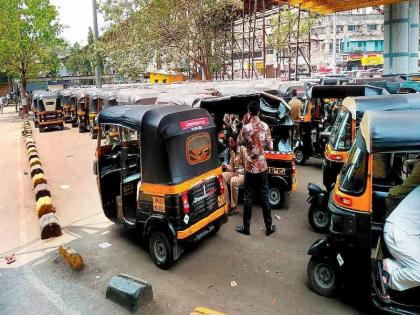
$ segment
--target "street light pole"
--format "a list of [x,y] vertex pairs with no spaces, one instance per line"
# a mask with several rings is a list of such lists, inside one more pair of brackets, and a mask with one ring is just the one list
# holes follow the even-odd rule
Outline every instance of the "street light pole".
[[[96,0],[92,0],[93,12],[93,32],[94,42],[95,46],[97,44],[98,36],[98,32],[97,13],[97,7]],[[101,76],[101,70],[99,62],[99,58],[96,58],[95,75],[96,88],[100,88],[102,87]],[[95,57],[97,57],[97,52],[95,47]]]

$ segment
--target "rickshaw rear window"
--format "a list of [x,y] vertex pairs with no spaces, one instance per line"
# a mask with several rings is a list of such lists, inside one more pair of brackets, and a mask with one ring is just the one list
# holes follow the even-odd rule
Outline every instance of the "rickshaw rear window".
[[340,176],[339,185],[339,189],[344,192],[354,195],[359,195],[364,191],[366,184],[367,174],[366,176],[367,168],[368,155],[365,149],[364,139],[359,135],[357,140],[353,146],[350,151],[348,160],[341,172]]
[[335,122],[331,132],[331,136],[329,142],[333,149],[339,151],[345,151],[350,149],[352,141],[351,118],[350,113],[342,108],[338,114]]
[[211,158],[211,139],[209,133],[198,133],[200,134],[195,134],[187,138],[186,143],[186,158],[189,164],[193,165],[207,161]]

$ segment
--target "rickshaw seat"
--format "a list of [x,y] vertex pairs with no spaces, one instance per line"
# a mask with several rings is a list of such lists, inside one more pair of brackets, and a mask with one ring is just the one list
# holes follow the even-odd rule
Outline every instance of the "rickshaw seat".
[[382,230],[387,210],[386,205],[386,198],[388,197],[389,193],[384,191],[373,191],[372,206],[373,211],[372,218],[372,224],[375,225],[375,229],[380,230]]

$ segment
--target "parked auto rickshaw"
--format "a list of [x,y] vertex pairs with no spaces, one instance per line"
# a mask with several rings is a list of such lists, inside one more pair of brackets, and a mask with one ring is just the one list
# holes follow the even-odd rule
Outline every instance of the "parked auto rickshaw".
[[78,127],[78,123],[77,106],[78,94],[78,90],[72,90],[70,96],[70,114],[71,118],[70,120],[73,128]]
[[63,109],[63,118],[65,123],[71,123],[71,94],[74,92],[70,89],[65,89],[60,92],[61,97],[61,101]]
[[61,103],[61,98],[59,92],[44,92],[37,95],[38,100],[37,116],[38,124],[40,132],[43,132],[45,129],[53,127],[59,127],[62,131],[64,128],[64,123],[62,110]]
[[216,127],[209,113],[202,109],[192,109],[186,106],[132,105],[106,107],[98,115],[99,134],[104,136],[98,138],[94,169],[105,215],[114,222],[129,227],[137,227],[142,238],[148,242],[150,255],[152,259],[159,268],[165,269],[171,266],[181,255],[186,244],[203,239],[207,235],[216,234],[220,227],[227,219],[227,208],[224,196],[221,165],[218,157]]
[[272,135],[274,150],[265,154],[268,166],[269,194],[269,199],[270,203],[273,208],[288,208],[290,200],[290,191],[297,191],[297,175],[292,147],[293,122],[290,117],[290,112],[287,104],[280,97],[274,96],[268,93],[259,93],[243,92],[239,89],[235,91],[231,91],[231,95],[225,96],[205,98],[198,102],[195,106],[206,109],[213,115],[220,135],[224,134],[223,119],[225,114],[236,114],[240,121],[247,112],[247,104],[252,101],[256,101],[260,102],[260,119],[268,124]]
[[118,105],[118,100],[117,102],[118,96],[118,91],[116,90],[105,90],[102,92],[103,102],[103,108],[108,108],[106,107],[114,106]]
[[353,143],[361,121],[366,110],[383,111],[412,110],[420,110],[420,95],[411,94],[409,95],[385,95],[381,96],[349,97],[344,99],[340,108],[327,145],[326,146],[322,167],[324,189],[317,185],[310,183],[308,186],[310,208],[308,212],[308,219],[311,226],[315,231],[323,233],[328,231],[329,222],[328,199],[330,193],[336,181],[337,176],[347,159],[350,148]]
[[322,296],[334,296],[341,287],[350,288],[359,305],[369,305],[392,314],[418,314],[420,310],[419,287],[395,294],[389,291],[390,300],[385,300],[380,293],[382,280],[375,277],[377,264],[379,256],[375,253],[372,260],[372,248],[384,246],[381,238],[387,210],[385,203],[390,188],[401,183],[404,177],[408,176],[403,161],[420,152],[420,111],[367,111],[362,120],[355,142],[350,151],[348,159],[338,178],[329,202],[331,214],[329,235],[315,242],[307,252],[311,257],[307,270],[310,288]]
[[301,113],[301,118],[298,124],[298,131],[295,136],[294,143],[294,150],[297,163],[303,165],[309,157],[313,157],[322,158],[324,154],[325,146],[328,141],[332,127],[335,121],[338,108],[345,97],[352,96],[385,95],[389,94],[386,90],[378,87],[349,85],[339,86],[316,86],[309,87],[308,93],[308,97],[304,104]]
[[88,92],[89,98],[89,120],[88,122],[89,126],[88,128],[90,133],[90,137],[93,139],[97,138],[98,127],[96,123],[96,117],[98,113],[102,110],[104,101],[103,98],[103,90],[97,89]]
[[155,103],[156,99],[159,94],[159,92],[153,89],[147,88],[140,89],[123,89],[118,92],[118,96],[117,100],[119,105],[125,105],[129,104],[140,105],[146,105]]
[[35,90],[37,91],[33,91],[32,96],[32,108],[34,125],[37,129],[38,127],[39,122],[38,117],[38,101],[39,95],[47,91]]
[[89,119],[89,112],[90,94],[90,90],[82,90],[77,93],[77,123],[79,130],[80,133],[89,131],[90,130]]

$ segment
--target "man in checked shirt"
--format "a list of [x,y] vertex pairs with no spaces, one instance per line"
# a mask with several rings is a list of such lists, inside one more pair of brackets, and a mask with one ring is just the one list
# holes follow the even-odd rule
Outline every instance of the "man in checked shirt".
[[253,194],[259,190],[261,196],[263,215],[266,228],[266,235],[269,236],[275,232],[276,226],[272,224],[271,209],[269,201],[269,193],[267,171],[268,168],[264,153],[265,150],[273,150],[273,143],[269,127],[265,123],[260,121],[259,115],[260,111],[260,106],[258,102],[254,101],[249,103],[248,108],[250,119],[249,123],[244,126],[241,132],[238,140],[240,145],[244,146],[247,154],[244,162],[245,172],[245,185],[243,215],[243,225],[236,228],[237,232],[250,236],[250,227],[252,211]]

